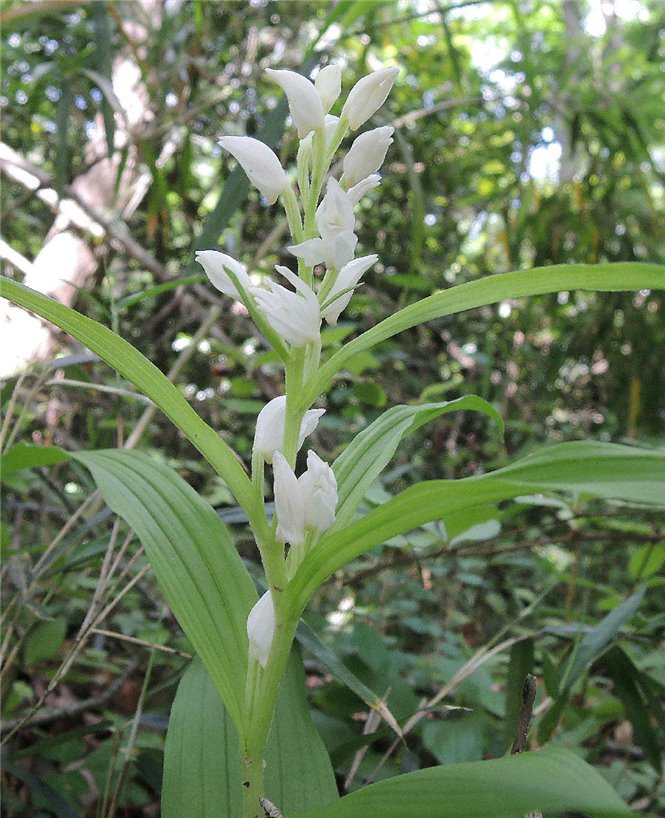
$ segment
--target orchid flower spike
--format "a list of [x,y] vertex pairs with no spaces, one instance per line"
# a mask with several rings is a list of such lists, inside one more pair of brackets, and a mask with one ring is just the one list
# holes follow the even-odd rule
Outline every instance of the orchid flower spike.
[[301,74],[292,71],[284,70],[267,69],[266,73],[283,89],[287,96],[290,112],[300,139],[305,137],[312,131],[324,127],[324,112],[319,92],[313,83]]
[[322,310],[322,316],[330,325],[335,326],[341,313],[349,303],[353,293],[353,289],[358,283],[362,276],[378,259],[377,254],[373,254],[352,260],[343,267],[340,271],[330,293],[326,299],[327,306]]
[[384,103],[399,72],[399,68],[391,67],[378,70],[360,79],[351,90],[343,107],[341,117],[347,121],[351,130],[355,130],[367,121]]
[[[253,446],[255,451],[259,453],[267,463],[272,464],[275,453],[282,450],[284,446],[284,439],[286,412],[286,396],[279,396],[268,402],[260,412],[257,418],[256,428]],[[298,451],[302,446],[304,441],[317,427],[320,417],[325,413],[325,409],[312,409],[305,412],[301,424],[298,441]]]
[[262,668],[266,667],[275,631],[275,610],[271,593],[268,589],[260,598],[250,611],[247,621],[247,633],[249,641],[249,658],[258,661]]
[[389,147],[393,141],[392,136],[395,128],[384,126],[366,132],[357,137],[353,143],[343,162],[343,170],[342,185],[347,188],[351,188],[377,171],[382,165]]
[[224,294],[241,301],[243,300],[232,275],[247,293],[251,287],[251,283],[246,266],[229,256],[221,252],[213,250],[201,250],[196,252],[196,261],[201,264],[212,285]]
[[233,155],[242,167],[248,177],[271,204],[275,203],[281,194],[289,185],[288,178],[275,153],[264,143],[251,137],[243,136],[224,136],[219,141],[220,146]]
[[257,287],[251,288],[257,305],[273,329],[294,347],[299,348],[319,339],[321,321],[319,303],[314,291],[289,269],[277,264],[275,269],[293,285],[296,291],[291,291],[272,281],[267,283],[268,289]]

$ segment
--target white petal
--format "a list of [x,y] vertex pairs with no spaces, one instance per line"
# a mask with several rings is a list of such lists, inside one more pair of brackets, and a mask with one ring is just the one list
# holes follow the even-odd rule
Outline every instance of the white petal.
[[372,174],[352,187],[347,192],[347,196],[354,207],[358,204],[359,200],[370,191],[380,185],[381,181],[381,177],[377,174]]
[[332,242],[332,251],[326,263],[329,268],[340,270],[353,259],[356,246],[359,238],[351,231],[346,231],[336,235]]
[[279,396],[268,402],[259,413],[256,424],[256,428],[253,446],[269,464],[273,462],[273,458],[276,451],[283,448],[286,410],[286,396]]
[[342,292],[350,287],[355,287],[362,276],[378,259],[377,255],[373,254],[364,257],[360,257],[349,262],[341,269],[333,287],[326,300],[329,305],[322,313],[322,317],[331,325],[336,325],[339,316],[348,304],[354,291],[346,292],[338,298],[332,301],[336,294]]
[[323,262],[326,258],[327,246],[323,239],[317,237],[286,248],[295,256],[302,259],[308,267],[312,267]]
[[315,79],[315,87],[319,94],[324,112],[327,113],[338,98],[341,92],[341,71],[337,65],[333,64],[325,67],[320,70]]
[[259,662],[262,667],[266,667],[275,631],[275,615],[273,599],[270,591],[266,591],[250,611],[247,621],[247,633],[249,641],[249,657]]
[[339,117],[328,114],[325,118],[325,125],[326,143],[329,145],[340,121]]
[[302,446],[304,439],[314,431],[318,425],[320,417],[325,413],[325,409],[315,409],[311,410],[307,410],[304,414],[299,434],[298,445],[298,452]]
[[251,285],[250,279],[245,266],[230,256],[218,251],[210,250],[198,250],[196,254],[196,261],[201,264],[214,287],[223,293],[236,299],[241,300],[240,294],[228,273],[229,269],[236,276],[243,288],[247,291]]
[[248,177],[266,198],[270,204],[274,204],[281,193],[285,190],[289,183],[286,174],[274,152],[266,145],[258,140],[251,137],[224,136],[219,140],[219,144],[236,158]]
[[347,188],[352,187],[367,177],[375,173],[382,165],[389,147],[393,143],[392,136],[394,128],[387,126],[367,131],[355,139],[343,162],[343,182]]
[[343,107],[341,117],[346,119],[351,129],[355,130],[367,121],[384,103],[399,72],[399,68],[393,67],[378,70],[360,79],[350,92]]
[[303,499],[296,476],[281,452],[277,451],[274,456],[273,463],[275,509],[278,522],[276,532],[276,537],[279,542],[295,545],[301,544],[305,537],[305,515]]
[[276,269],[296,288],[297,292],[293,292],[274,282],[267,282],[267,288],[251,288],[257,304],[273,329],[277,332],[289,343],[297,348],[319,339],[321,317],[318,300],[312,289],[287,268],[277,265]]
[[303,138],[312,131],[324,126],[324,113],[320,96],[314,84],[304,76],[295,72],[284,70],[267,69],[266,73],[283,89],[287,96],[290,112],[297,129],[299,138]]
[[[257,417],[256,428],[253,447],[257,450],[267,463],[272,464],[275,452],[283,450],[286,410],[286,396],[278,396],[267,403],[262,409]],[[298,442],[299,451],[304,441],[317,427],[320,417],[325,413],[325,409],[313,409],[305,412],[301,425]]]
[[351,202],[337,179],[331,177],[328,181],[325,195],[318,207],[316,213],[316,225],[322,238],[327,239],[342,231],[353,231],[355,224],[355,218]]

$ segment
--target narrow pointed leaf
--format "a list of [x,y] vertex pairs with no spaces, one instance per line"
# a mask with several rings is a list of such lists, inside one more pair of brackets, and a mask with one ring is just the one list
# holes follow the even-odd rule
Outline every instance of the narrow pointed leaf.
[[476,396],[466,396],[453,401],[415,405],[402,405],[391,408],[355,437],[333,464],[338,486],[338,501],[334,531],[350,520],[371,485],[392,458],[402,438],[443,414],[454,411],[476,411],[483,412],[497,423],[503,432],[503,420],[491,404]]
[[639,449],[621,445],[592,442],[573,442],[556,445],[489,474],[460,480],[430,481],[411,487],[341,530],[325,535],[306,556],[288,590],[291,604],[300,611],[313,592],[334,572],[366,551],[416,527],[435,520],[445,520],[446,515],[535,492],[567,492],[582,496],[612,498],[633,502],[646,502],[660,507],[665,506],[665,452]]
[[334,354],[321,368],[302,399],[308,406],[323,391],[350,358],[403,331],[435,319],[498,302],[505,299],[545,294],[568,290],[593,290],[607,292],[647,289],[665,289],[665,265],[630,263],[623,263],[555,265],[489,276],[436,293],[397,312],[362,334]]
[[240,724],[247,663],[246,623],[248,614],[257,599],[256,591],[226,528],[212,508],[181,478],[171,469],[141,452],[122,450],[77,453],[71,456],[89,469],[107,504],[135,530],[143,545],[166,600],[209,672],[233,719]]
[[561,686],[564,693],[568,692],[590,664],[599,657],[623,625],[627,621],[635,614],[644,597],[646,586],[642,586],[623,602],[615,608],[587,633],[582,638],[575,647],[563,675]]
[[244,508],[254,529],[265,526],[263,510],[255,500],[250,481],[235,454],[216,432],[198,416],[173,383],[134,347],[108,328],[47,297],[0,275],[0,295],[46,319],[71,335],[94,352],[151,399],[203,455],[226,481],[238,501]]

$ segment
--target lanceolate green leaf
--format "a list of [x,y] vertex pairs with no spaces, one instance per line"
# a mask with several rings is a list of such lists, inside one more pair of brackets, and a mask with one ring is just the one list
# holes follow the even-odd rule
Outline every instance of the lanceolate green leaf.
[[635,614],[644,597],[646,586],[642,586],[623,602],[606,615],[596,626],[586,633],[575,647],[566,668],[563,673],[561,683],[561,688],[564,694],[569,691],[590,663],[599,657],[624,624]]
[[503,431],[503,420],[491,404],[475,396],[466,396],[453,401],[416,405],[400,405],[390,409],[354,438],[333,465],[338,485],[338,504],[333,531],[338,529],[350,520],[372,482],[377,478],[394,454],[402,438],[446,412],[467,410],[483,412],[498,423],[499,429]]
[[209,672],[235,722],[240,725],[247,663],[246,619],[258,596],[226,528],[214,511],[190,486],[171,469],[140,452],[123,450],[110,450],[73,454],[74,458],[90,470],[107,504],[135,530],[145,549],[166,600]]
[[547,816],[571,811],[607,818],[626,816],[632,814],[611,787],[595,770],[570,751],[547,749],[537,752],[519,754],[495,760],[447,765],[421,770],[374,784],[351,794],[328,806],[297,813],[292,818],[522,818],[527,814],[538,811]]
[[[181,681],[171,713],[166,743],[162,803],[162,818],[235,818],[242,813],[242,772],[237,732],[208,674],[200,661],[194,660]],[[334,801],[338,798],[333,771],[322,741],[309,715],[302,664],[295,652],[291,657],[280,695],[267,749],[266,794],[285,814]]]
[[265,520],[262,509],[253,494],[250,481],[235,454],[213,429],[203,421],[171,382],[135,348],[106,327],[49,298],[22,285],[0,276],[0,295],[46,319],[70,334],[98,355],[151,399],[205,457],[228,484],[238,501],[244,508],[255,531],[265,531]]
[[557,445],[489,474],[461,480],[429,481],[407,489],[383,505],[341,530],[325,536],[306,556],[287,592],[295,609],[299,610],[320,584],[337,570],[366,551],[398,535],[425,523],[471,508],[508,499],[527,493],[552,491],[665,505],[665,453],[612,444],[592,442],[573,442]]
[[576,264],[551,266],[490,276],[436,293],[399,311],[356,338],[333,355],[320,369],[316,377],[303,393],[302,400],[308,407],[327,386],[350,358],[407,329],[432,320],[501,301],[505,299],[536,295],[568,290],[594,290],[608,292],[645,289],[665,289],[665,267],[653,264],[633,263],[614,263],[593,265]]

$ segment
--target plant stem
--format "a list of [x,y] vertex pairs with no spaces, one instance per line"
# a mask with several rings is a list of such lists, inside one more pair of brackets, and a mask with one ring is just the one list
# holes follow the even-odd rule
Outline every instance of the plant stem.
[[257,661],[250,660],[247,684],[247,732],[243,747],[243,818],[254,818],[260,814],[259,809],[258,798],[263,795],[263,771],[265,752],[279,692],[285,673],[298,620],[289,616],[281,593],[273,592],[276,617],[275,632],[269,657],[265,669],[261,670]]

